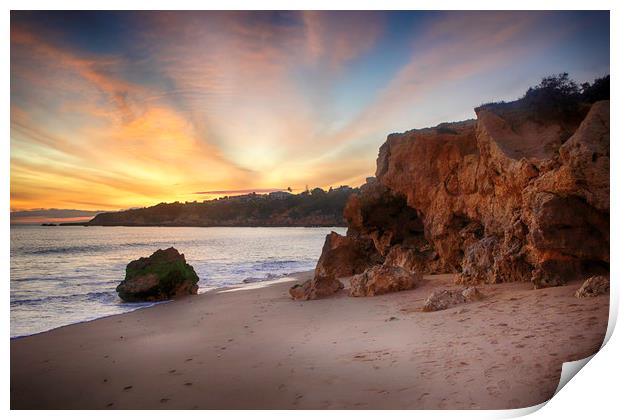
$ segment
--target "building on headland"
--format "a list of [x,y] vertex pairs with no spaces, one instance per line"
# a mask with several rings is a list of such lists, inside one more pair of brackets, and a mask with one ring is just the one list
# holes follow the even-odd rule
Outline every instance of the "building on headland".
[[268,194],[269,198],[274,199],[285,199],[293,195],[292,193],[285,191],[276,191]]
[[231,196],[227,199],[231,200],[240,201],[248,202],[246,201],[251,201],[262,198],[261,195],[257,194],[256,192],[252,192],[252,193],[234,196]]

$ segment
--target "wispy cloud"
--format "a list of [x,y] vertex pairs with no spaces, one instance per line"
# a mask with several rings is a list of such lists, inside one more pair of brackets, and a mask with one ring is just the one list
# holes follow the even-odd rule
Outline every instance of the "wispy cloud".
[[273,190],[264,186],[285,185],[294,188],[359,183],[373,171],[377,148],[387,133],[454,117],[456,108],[473,108],[479,99],[476,93],[510,73],[546,71],[553,63],[546,51],[562,57],[562,71],[608,67],[608,54],[599,51],[596,66],[583,57],[605,44],[602,35],[591,35],[605,24],[604,13],[597,27],[590,26],[580,48],[562,40],[567,36],[586,33],[579,14],[546,12],[404,13],[356,12],[139,12],[108,14],[109,20],[123,18],[122,25],[109,25],[108,31],[121,31],[114,44],[104,33],[93,34],[82,24],[73,27],[70,18],[51,28],[46,15],[11,13],[11,204],[15,208],[83,206],[88,209],[126,208],[166,201],[194,200],[196,191],[214,195]]
[[[356,142],[376,135],[377,142],[382,142],[385,135],[403,126],[403,120],[409,120],[403,128],[411,128],[441,123],[429,110],[437,106],[437,99],[432,96],[443,87],[468,80],[483,74],[492,74],[498,71],[509,71],[514,62],[520,60],[527,61],[576,28],[567,27],[554,31],[540,31],[546,14],[539,12],[463,12],[441,15],[426,23],[426,29],[419,38],[411,40],[411,54],[409,59],[364,108],[340,130],[334,134],[330,141],[333,146],[321,158],[336,161],[357,148]],[[463,103],[463,108],[472,110],[476,103]],[[452,96],[449,101],[460,101],[464,99]]]
[[347,62],[357,57],[374,46],[382,31],[385,23],[381,15],[371,12],[361,12],[357,11],[347,12],[306,11],[302,13],[306,36],[306,44],[309,58],[314,62],[326,61],[331,68],[339,69]]
[[287,188],[258,188],[256,189],[250,189],[228,190],[219,190],[205,191],[195,192],[192,194],[203,195],[234,195],[254,193],[266,193],[282,191]]
[[87,221],[103,211],[90,211],[70,209],[32,209],[34,210],[18,211],[11,211],[10,216],[11,224],[29,224],[52,223],[59,223],[82,222]]

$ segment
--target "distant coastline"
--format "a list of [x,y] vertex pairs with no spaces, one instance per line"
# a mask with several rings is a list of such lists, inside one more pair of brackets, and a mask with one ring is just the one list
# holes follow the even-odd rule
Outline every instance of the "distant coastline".
[[308,228],[341,227],[347,227],[345,222],[338,224],[329,223],[321,224],[305,224],[301,222],[298,224],[233,224],[229,225],[219,224],[214,225],[200,224],[94,224],[90,222],[74,222],[72,223],[44,224],[38,225],[15,224],[11,226],[35,226],[52,227],[56,226],[61,227],[73,226],[84,227],[98,226],[103,227],[304,227]]
[[130,226],[149,227],[159,226],[166,227],[340,227],[346,227],[346,222],[343,216],[344,207],[350,195],[359,189],[346,186],[326,190],[317,188],[297,194],[281,191],[264,194],[253,193],[211,200],[188,202],[161,203],[150,207],[98,214],[92,220],[85,222],[59,223],[60,226]]

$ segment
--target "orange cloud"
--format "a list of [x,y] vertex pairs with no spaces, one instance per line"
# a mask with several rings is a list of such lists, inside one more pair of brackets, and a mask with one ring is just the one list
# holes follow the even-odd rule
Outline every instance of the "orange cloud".
[[136,12],[131,39],[126,39],[128,49],[116,54],[97,54],[69,46],[61,36],[48,36],[44,29],[20,23],[11,26],[11,205],[17,208],[82,206],[88,209],[124,208],[152,204],[162,201],[193,200],[195,191],[259,190],[276,184],[296,188],[361,183],[366,175],[373,172],[377,148],[388,132],[434,122],[442,116],[436,96],[449,87],[498,69],[545,48],[572,28],[550,32],[540,31],[543,13],[443,13],[425,21],[421,36],[411,40],[402,67],[390,69],[372,81],[376,84],[350,109],[358,114],[337,113],[335,85],[345,80],[368,53],[377,53],[377,43],[394,34],[380,14],[339,12]]
[[143,90],[140,86],[112,77],[107,74],[113,68],[119,66],[119,59],[112,57],[82,58],[61,49],[35,35],[33,32],[18,26],[11,26],[11,44],[18,49],[27,49],[29,55],[37,57],[41,61],[46,61],[66,70],[74,72],[80,77],[89,82],[115,106],[119,117],[124,121],[130,121],[134,113],[129,100],[129,92],[136,94]]
[[[27,111],[23,106],[12,104],[11,123],[11,178],[12,206],[27,208],[29,202],[36,201],[38,207],[62,207],[79,195],[88,208],[124,207],[190,197],[191,191],[208,187],[218,187],[223,184],[245,186],[249,179],[249,172],[227,161],[218,149],[204,140],[185,117],[166,105],[145,98],[152,96],[150,90],[113,77],[120,61],[115,59],[86,59],[55,46],[21,28],[12,28],[12,42],[16,50],[26,47],[28,54],[27,64],[35,64],[44,68],[58,68],[63,71],[46,73],[22,71],[25,66],[18,60],[12,61],[12,71],[28,82],[68,90],[73,96],[50,109],[49,102]],[[50,126],[32,113],[37,110],[44,115],[61,115]],[[81,115],[80,125],[64,124],[68,111]],[[41,84],[37,77],[45,77],[45,82]]]

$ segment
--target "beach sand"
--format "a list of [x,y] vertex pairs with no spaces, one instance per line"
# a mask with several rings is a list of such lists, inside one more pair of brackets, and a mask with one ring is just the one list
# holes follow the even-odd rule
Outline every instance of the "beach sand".
[[550,399],[558,384],[562,363],[591,355],[601,347],[607,325],[609,296],[579,299],[572,296],[581,284],[573,283],[562,287],[534,290],[531,284],[519,283],[480,286],[487,299],[438,312],[424,313],[418,310],[433,289],[451,285],[453,275],[426,276],[423,284],[415,290],[368,298],[350,298],[344,290],[332,298],[298,303],[289,299],[287,291],[293,282],[311,277],[311,272],[296,275],[297,280],[288,279],[218,290],[145,309],[70,326],[11,341],[11,408],[108,409],[411,409],[494,409],[527,407]]

